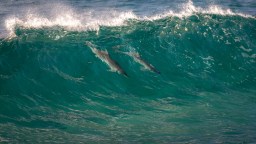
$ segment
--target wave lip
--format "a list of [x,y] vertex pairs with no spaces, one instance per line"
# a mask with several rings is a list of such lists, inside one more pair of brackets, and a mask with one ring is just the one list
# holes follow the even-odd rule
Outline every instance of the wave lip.
[[165,12],[164,13],[151,16],[147,17],[144,17],[144,19],[151,20],[155,20],[164,18],[169,16],[173,16],[181,18],[188,17],[192,15],[200,13],[201,14],[213,14],[226,16],[230,16],[237,15],[243,17],[248,17],[253,18],[253,16],[244,14],[242,13],[238,13],[234,12],[230,9],[225,9],[219,6],[215,5],[211,5],[207,8],[205,9],[200,7],[196,7],[193,3],[192,1],[188,1],[187,3],[183,4],[180,10],[178,11],[174,11],[170,10]]
[[137,15],[131,11],[126,11],[122,12],[114,11],[103,12],[96,14],[90,11],[83,12],[81,13],[77,13],[72,10],[61,12],[56,11],[55,17],[49,17],[43,16],[39,14],[29,13],[22,18],[14,17],[10,17],[5,20],[5,27],[8,32],[10,36],[16,36],[14,31],[16,26],[20,26],[26,28],[39,28],[56,26],[60,26],[68,30],[77,31],[88,31],[86,30],[94,31],[98,31],[101,26],[119,26],[126,25],[127,20],[132,19],[143,21],[149,21],[156,20],[172,16],[181,18],[188,17],[192,15],[200,13],[203,14],[213,14],[226,16],[225,15],[231,16],[236,15],[243,17],[248,17],[253,18],[253,16],[240,13],[236,13],[229,9],[224,9],[216,5],[212,5],[205,9],[200,7],[195,6],[192,1],[188,1],[188,2],[182,5],[179,11],[175,11],[171,10],[158,14],[150,16],[145,16],[141,17]]
[[[14,31],[16,26],[20,26],[26,28],[40,28],[47,27],[60,26],[68,30],[77,31],[84,31],[89,30],[98,31],[100,26],[119,26],[124,25],[126,20],[131,19],[138,19],[136,15],[134,13],[130,12],[122,12],[120,13],[116,12],[112,12],[107,15],[108,16],[94,17],[93,15],[87,14],[79,14],[69,13],[57,15],[55,18],[49,18],[38,15],[33,14],[29,14],[22,19],[22,18],[13,17],[9,18],[5,21],[5,27],[11,36],[15,36],[15,35]],[[85,17],[82,15],[86,15]]]

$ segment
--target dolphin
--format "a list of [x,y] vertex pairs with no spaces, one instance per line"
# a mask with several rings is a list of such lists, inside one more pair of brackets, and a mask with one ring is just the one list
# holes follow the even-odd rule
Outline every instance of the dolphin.
[[133,58],[134,60],[135,61],[141,65],[146,69],[156,73],[159,74],[161,73],[152,65],[144,60],[140,57],[139,53],[129,52],[123,52],[119,51],[117,52],[123,53]]
[[107,51],[97,50],[99,49],[94,48],[92,43],[88,42],[86,42],[86,45],[89,46],[89,47],[96,56],[97,57],[100,59],[110,67],[111,71],[118,72],[119,74],[123,74],[124,76],[128,77],[127,73],[121,68],[119,64],[110,57]]

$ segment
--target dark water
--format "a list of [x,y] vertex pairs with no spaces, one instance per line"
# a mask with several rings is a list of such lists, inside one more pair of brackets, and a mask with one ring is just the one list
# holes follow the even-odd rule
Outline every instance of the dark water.
[[[193,1],[114,1],[34,1],[2,0],[0,4],[1,31],[0,48],[0,143],[256,143],[256,134],[256,21],[253,17],[256,13],[255,9],[256,5],[255,1]],[[109,56],[128,76],[112,71],[115,67],[107,62],[100,54],[107,52]],[[91,48],[96,48],[98,52],[93,52]]]

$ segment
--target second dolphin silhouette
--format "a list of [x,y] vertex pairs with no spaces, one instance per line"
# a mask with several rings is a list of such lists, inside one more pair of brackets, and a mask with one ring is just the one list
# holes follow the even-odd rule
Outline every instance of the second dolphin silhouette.
[[145,69],[149,70],[158,74],[160,74],[160,73],[154,66],[149,63],[148,63],[140,57],[139,53],[129,52],[116,51],[124,54],[125,54],[131,57],[138,63],[144,67]]

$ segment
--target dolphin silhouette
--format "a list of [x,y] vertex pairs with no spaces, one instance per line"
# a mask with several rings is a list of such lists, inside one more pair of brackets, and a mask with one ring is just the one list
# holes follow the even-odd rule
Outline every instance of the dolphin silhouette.
[[119,51],[117,52],[123,53],[133,58],[134,60],[135,61],[141,65],[146,69],[156,73],[159,74],[161,73],[152,65],[144,60],[140,57],[139,53],[129,52],[123,52]]
[[110,57],[107,51],[104,51],[96,49],[93,44],[87,41],[86,44],[92,51],[96,56],[97,57],[100,59],[110,67],[111,71],[118,72],[119,74],[123,74],[124,76],[128,77],[127,73],[123,70],[117,62]]

